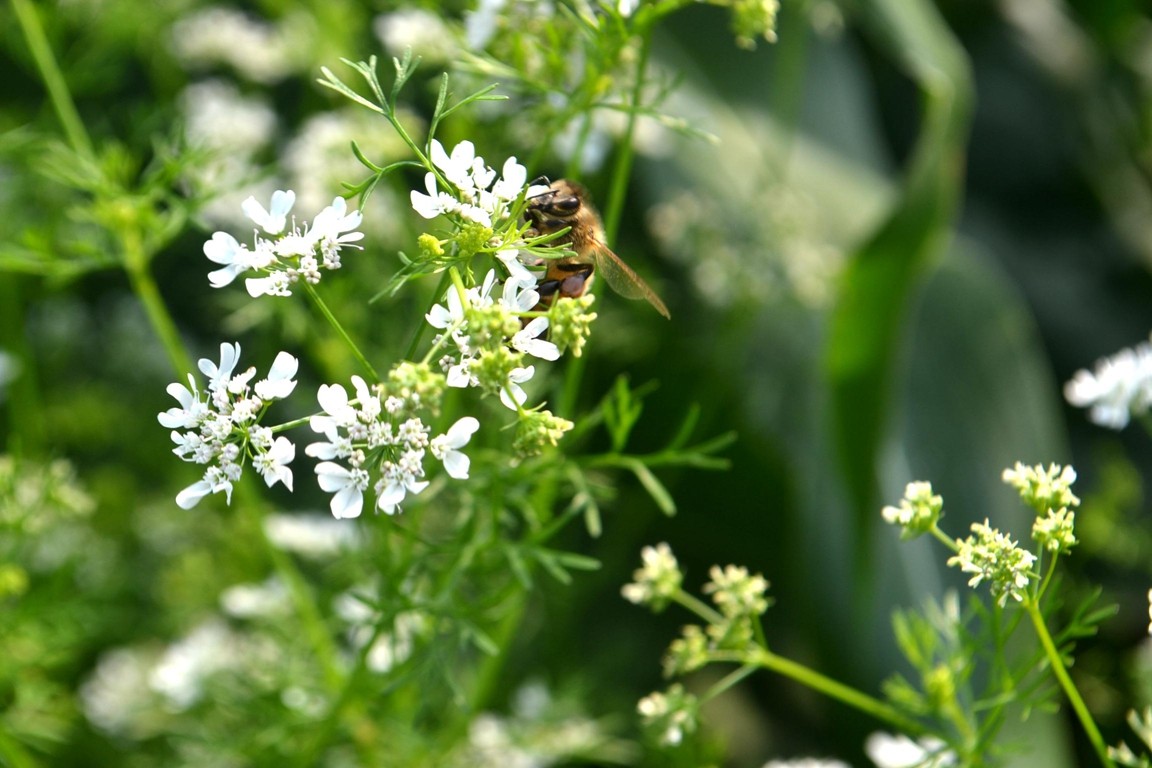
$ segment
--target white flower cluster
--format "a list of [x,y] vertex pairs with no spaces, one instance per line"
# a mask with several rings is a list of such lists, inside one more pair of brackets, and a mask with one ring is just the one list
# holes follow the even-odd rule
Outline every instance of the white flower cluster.
[[467,479],[470,461],[459,449],[466,445],[479,426],[478,420],[469,416],[461,418],[444,434],[429,438],[431,429],[417,416],[402,417],[419,405],[397,396],[382,397],[359,376],[351,376],[356,398],[351,400],[341,384],[321,385],[317,396],[324,413],[312,417],[310,423],[313,430],[324,435],[328,440],[309,444],[306,454],[322,460],[316,467],[319,485],[326,492],[334,494],[329,507],[336,518],[355,518],[362,513],[364,494],[372,480],[373,470],[378,470],[378,477],[373,486],[376,497],[375,508],[393,515],[408,494],[418,494],[426,488],[424,460],[428,452],[442,462],[447,473],[455,479]]
[[[528,171],[511,156],[503,165],[501,177],[497,180],[495,171],[487,166],[483,158],[475,154],[475,148],[471,141],[461,141],[448,154],[439,141],[434,139],[430,148],[430,159],[454,189],[454,193],[439,190],[436,174],[428,172],[425,177],[426,194],[416,191],[410,193],[411,203],[414,210],[427,220],[443,214],[455,214],[487,228],[508,215],[509,206],[524,191]],[[544,192],[544,187],[529,187],[528,197],[535,191]]]
[[268,210],[251,196],[242,203],[243,212],[266,234],[275,237],[271,240],[257,234],[252,248],[240,243],[230,234],[218,230],[202,249],[208,259],[223,266],[208,275],[211,286],[218,288],[231,284],[240,274],[252,270],[265,276],[245,279],[246,289],[253,298],[264,295],[291,296],[291,285],[301,279],[315,285],[321,278],[321,269],[335,270],[341,268],[340,249],[363,238],[363,233],[356,231],[363,219],[359,211],[348,213],[346,200],[338,196],[313,219],[310,226],[299,227],[294,223],[288,232],[288,216],[295,201],[294,191],[277,190],[273,193]]
[[1089,419],[1100,426],[1117,430],[1124,429],[1132,416],[1145,413],[1152,402],[1152,343],[1144,342],[1133,348],[1123,349],[1111,356],[1097,361],[1094,372],[1083,369],[1077,371],[1064,388],[1065,397],[1072,405],[1089,409]]
[[[516,258],[514,251],[504,258],[512,274],[504,283],[500,297],[495,299],[491,295],[498,284],[495,271],[490,269],[482,285],[463,291],[453,286],[448,289],[444,304],[434,305],[426,316],[428,323],[441,332],[433,342],[438,346],[450,341],[455,349],[439,359],[449,386],[461,388],[478,386],[498,392],[502,403],[511,410],[520,410],[528,396],[520,385],[530,380],[535,372],[535,367],[518,364],[525,354],[551,361],[558,359],[561,353],[555,344],[542,338],[549,325],[548,317],[537,317],[522,326],[518,316],[531,310],[539,303],[540,295],[535,289],[535,278]],[[489,364],[498,359],[506,361],[503,365]]]
[[934,494],[930,483],[922,481],[914,481],[906,485],[905,494],[898,507],[886,506],[882,509],[882,517],[886,522],[902,527],[901,537],[905,539],[914,538],[932,529],[941,516],[943,501],[941,496]]
[[655,610],[662,610],[679,592],[684,578],[678,563],[670,547],[665,541],[654,546],[646,546],[641,550],[642,567],[634,571],[633,576],[634,581],[624,586],[621,591],[624,598],[635,604],[651,603]]
[[172,429],[173,452],[185,461],[209,465],[203,479],[180,492],[175,500],[181,508],[190,509],[206,495],[223,491],[230,502],[233,483],[241,476],[244,460],[250,459],[269,487],[280,481],[292,490],[293,474],[288,466],[295,457],[295,447],[286,437],[274,437],[271,429],[258,424],[269,403],[289,396],[294,389],[298,360],[284,351],[277,354],[267,378],[251,384],[257,370],[253,367],[234,375],[240,352],[239,343],[222,343],[220,364],[206,358],[199,360],[199,368],[209,381],[205,391],[201,393],[190,373],[187,387],[179,383],[170,384],[166,390],[180,405],[158,414],[160,425]]
[[972,523],[971,528],[973,534],[959,543],[958,553],[947,561],[950,566],[957,566],[964,572],[974,574],[967,584],[974,588],[983,581],[988,581],[992,593],[1001,607],[1005,606],[1008,596],[1020,603],[1031,580],[1031,568],[1037,559],[1033,553],[1019,547],[1011,538],[990,526],[986,519],[984,523]]
[[947,748],[945,743],[931,736],[923,737],[915,741],[904,735],[894,735],[883,732],[875,732],[866,739],[865,752],[878,768],[945,768],[956,765],[958,761],[954,752]]

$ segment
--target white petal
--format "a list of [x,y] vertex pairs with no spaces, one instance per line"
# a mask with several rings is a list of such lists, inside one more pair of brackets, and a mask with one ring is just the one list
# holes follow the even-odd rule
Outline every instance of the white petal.
[[336,494],[329,505],[335,519],[346,519],[359,517],[362,511],[363,503],[363,493],[355,487],[347,487]]
[[450,476],[456,479],[467,479],[470,466],[470,460],[468,456],[458,451],[450,451],[445,454],[443,464],[446,471]]
[[324,411],[329,414],[335,416],[342,414],[348,408],[348,396],[347,392],[341,384],[334,384],[330,385],[324,384],[319,387],[317,395],[318,402]]
[[471,437],[479,429],[479,424],[478,420],[470,416],[466,416],[456,421],[446,434],[445,446],[452,448],[458,448],[462,447],[468,443]]
[[183,489],[176,497],[176,502],[181,509],[190,509],[196,506],[202,498],[212,492],[212,487],[210,483],[204,479]]
[[203,251],[207,258],[217,264],[230,265],[244,262],[243,256],[244,250],[235,238],[226,232],[219,231],[214,233],[211,239],[204,244]]
[[305,449],[305,454],[311,457],[326,460],[334,459],[337,455],[336,446],[330,442],[316,442],[308,445]]
[[315,468],[318,484],[323,491],[331,493],[353,486],[349,470],[341,465],[329,461],[319,463]]

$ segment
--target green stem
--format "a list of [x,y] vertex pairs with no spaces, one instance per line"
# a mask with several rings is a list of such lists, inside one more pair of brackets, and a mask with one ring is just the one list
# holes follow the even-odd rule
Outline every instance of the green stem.
[[887,723],[905,734],[916,735],[924,731],[923,726],[889,705],[798,663],[777,655],[766,649],[762,649],[746,663],[754,664],[794,680],[808,687]]
[[249,482],[239,482],[236,487],[238,506],[247,517],[250,524],[257,529],[253,534],[258,536],[277,574],[288,588],[291,599],[303,626],[303,632],[320,664],[324,682],[329,693],[335,695],[343,690],[343,677],[339,667],[337,650],[306,581],[291,557],[269,539],[264,529],[263,502],[258,492],[254,490]]
[[53,53],[33,4],[28,0],[12,0],[12,6],[28,46],[45,85],[57,116],[73,150],[82,155],[90,158],[95,156],[94,148],[76,109],[66,82]]
[[353,355],[370,376],[374,383],[380,380],[377,372],[320,297],[312,285],[306,282],[302,282],[305,292],[309,297],[314,305],[327,320],[332,327],[348,346]]
[[0,762],[13,768],[36,768],[39,764],[25,748],[14,738],[0,729]]
[[698,616],[698,617],[711,624],[718,624],[724,622],[724,617],[705,603],[681,588],[673,597],[674,601]]
[[636,70],[636,78],[631,99],[631,108],[628,113],[628,119],[613,172],[609,194],[604,209],[604,223],[605,235],[609,244],[615,241],[620,222],[634,155],[633,142],[640,104],[642,100],[647,68],[652,48],[652,25],[646,25],[640,32],[642,42]]
[[1037,603],[1031,600],[1025,600],[1024,604],[1049,661],[1051,668],[1073,708],[1102,765],[1113,768],[1115,764],[1108,755],[1107,747],[1099,730],[1076,686],[1071,679],[1049,632]]
[[147,256],[144,250],[140,236],[134,225],[127,225],[120,238],[124,251],[123,264],[134,292],[142,304],[151,326],[159,339],[178,378],[193,370],[192,362],[180,337],[179,333],[149,269]]

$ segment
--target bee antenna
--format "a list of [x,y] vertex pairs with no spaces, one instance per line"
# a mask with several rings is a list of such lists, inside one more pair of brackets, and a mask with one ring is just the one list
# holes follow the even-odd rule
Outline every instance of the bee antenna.
[[551,182],[549,178],[545,175],[540,175],[530,182],[530,186],[540,185],[545,186],[550,186]]

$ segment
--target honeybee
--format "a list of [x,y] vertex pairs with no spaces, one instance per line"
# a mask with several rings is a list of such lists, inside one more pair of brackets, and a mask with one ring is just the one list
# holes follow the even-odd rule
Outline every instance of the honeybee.
[[578,299],[590,286],[597,270],[603,274],[608,286],[626,298],[647,300],[663,317],[671,319],[666,306],[649,285],[619,258],[604,242],[605,236],[600,216],[590,202],[587,190],[577,182],[561,179],[548,184],[548,190],[529,198],[525,216],[532,224],[536,235],[548,235],[570,227],[568,232],[553,243],[557,246],[566,246],[575,252],[575,256],[547,260],[547,272],[538,287],[542,306],[549,306],[556,296]]

